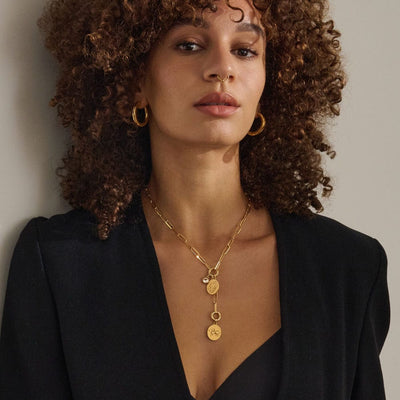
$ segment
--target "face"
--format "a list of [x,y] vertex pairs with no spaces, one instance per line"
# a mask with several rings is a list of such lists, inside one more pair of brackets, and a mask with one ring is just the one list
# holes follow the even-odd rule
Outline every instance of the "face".
[[247,0],[230,1],[232,6],[241,8],[244,12],[244,19],[239,23],[242,13],[229,7],[222,1],[217,3],[218,10],[214,13],[208,10],[203,13],[204,25],[194,27],[190,21],[174,26],[151,53],[146,74],[136,99],[141,107],[147,105],[150,110],[150,132],[152,139],[161,138],[173,141],[182,141],[189,145],[216,146],[227,146],[237,143],[247,134],[254,120],[259,100],[265,86],[265,45],[264,32],[260,24],[258,13]]

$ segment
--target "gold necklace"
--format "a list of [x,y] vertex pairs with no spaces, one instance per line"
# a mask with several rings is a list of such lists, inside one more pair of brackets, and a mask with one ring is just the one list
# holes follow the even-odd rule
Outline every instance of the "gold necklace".
[[163,214],[151,197],[147,186],[144,191],[153,209],[168,228],[174,232],[178,239],[184,243],[196,258],[199,261],[208,269],[208,273],[202,280],[203,284],[207,284],[206,289],[207,293],[213,296],[214,311],[209,315],[214,322],[207,328],[207,336],[210,340],[215,341],[221,337],[222,333],[221,327],[217,324],[221,319],[221,314],[217,309],[219,285],[217,278],[222,260],[229,252],[234,241],[240,232],[245,221],[251,209],[251,203],[248,201],[245,213],[236,227],[232,236],[223,250],[218,261],[214,267],[210,266],[204,258],[195,247],[193,247],[185,236],[177,231],[174,226]]

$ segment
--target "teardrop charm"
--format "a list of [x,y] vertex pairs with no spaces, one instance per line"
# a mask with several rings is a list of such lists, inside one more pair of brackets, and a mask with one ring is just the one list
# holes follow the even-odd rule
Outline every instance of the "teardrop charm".
[[215,341],[219,339],[221,337],[222,331],[220,326],[216,324],[211,324],[213,325],[210,325],[207,331],[207,335],[210,340]]
[[211,279],[207,285],[207,291],[210,295],[214,295],[219,289],[219,282],[214,278],[212,279]]

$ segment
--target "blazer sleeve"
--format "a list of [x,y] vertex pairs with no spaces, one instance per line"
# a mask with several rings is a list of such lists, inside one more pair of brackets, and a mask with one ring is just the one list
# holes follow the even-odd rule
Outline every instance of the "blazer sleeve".
[[385,252],[383,248],[378,241],[376,241],[380,257],[380,264],[376,279],[370,293],[366,310],[359,343],[357,366],[351,400],[385,400],[385,395],[384,384],[379,356],[388,332],[390,320],[390,310],[389,297],[387,283],[387,260]]
[[72,398],[63,352],[56,309],[42,259],[39,242],[37,224],[45,218],[37,218],[30,221],[22,231],[14,251],[9,272],[4,308],[0,341],[0,399],[5,400],[64,400]]

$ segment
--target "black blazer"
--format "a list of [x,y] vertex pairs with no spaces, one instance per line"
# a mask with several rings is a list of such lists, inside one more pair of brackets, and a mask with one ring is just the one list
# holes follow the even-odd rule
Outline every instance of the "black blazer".
[[[105,242],[94,237],[95,221],[88,213],[76,210],[47,219],[41,217],[31,220],[22,232],[14,252],[7,287],[0,344],[0,399],[5,400],[65,400],[189,399],[190,395],[172,327],[155,252],[141,206],[129,213],[127,221],[115,229]],[[387,262],[384,250],[376,240],[323,216],[308,218],[272,215],[278,246],[283,344],[283,365],[278,400],[381,400],[385,398],[379,355],[389,328],[389,302],[386,277]]]

